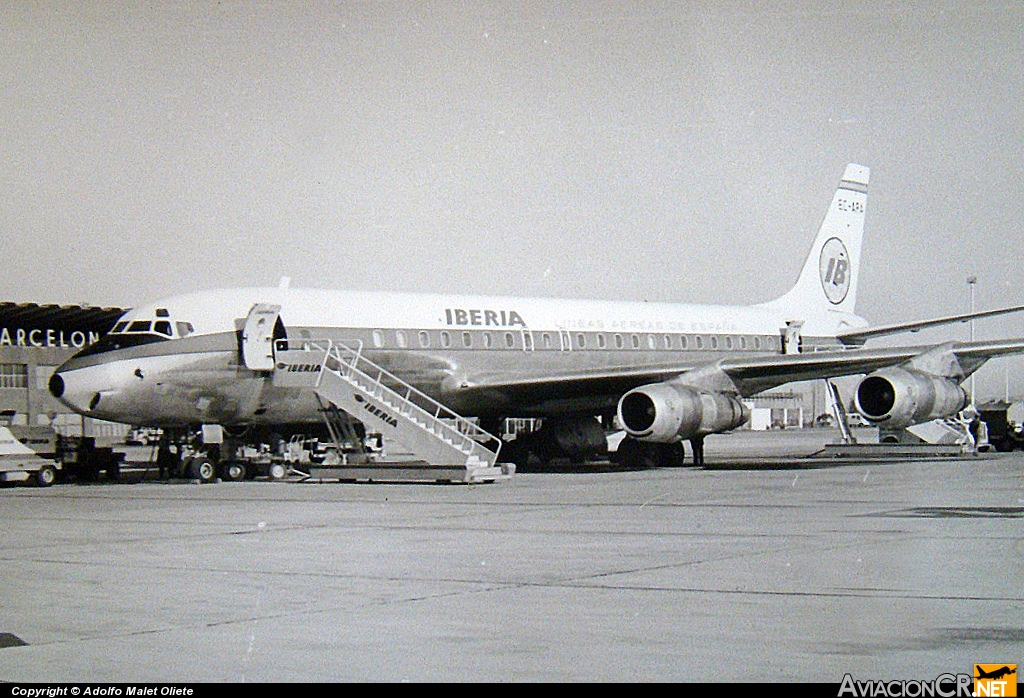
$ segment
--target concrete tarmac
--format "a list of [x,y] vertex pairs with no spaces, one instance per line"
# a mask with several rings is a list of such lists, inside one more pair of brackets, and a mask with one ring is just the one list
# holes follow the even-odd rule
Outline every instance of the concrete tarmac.
[[509,482],[475,486],[264,482],[197,484],[156,482],[0,488],[2,580],[0,587],[0,680],[11,682],[635,681],[840,681],[846,672],[858,680],[933,679],[943,673],[971,673],[974,663],[1024,663],[1024,455],[996,454],[945,460],[838,465],[805,459],[819,436],[738,434],[708,438],[707,455],[714,467],[615,472],[600,467],[518,474]]

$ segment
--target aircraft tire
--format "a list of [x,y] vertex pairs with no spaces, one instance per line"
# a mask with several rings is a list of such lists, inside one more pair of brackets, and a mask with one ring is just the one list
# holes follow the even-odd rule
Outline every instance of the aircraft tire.
[[517,472],[522,472],[527,471],[529,466],[531,453],[529,449],[522,446],[523,445],[512,442],[503,446],[500,456],[501,461],[514,464]]
[[678,467],[684,464],[685,451],[682,442],[666,444],[643,442],[627,437],[620,442],[616,456],[616,459],[621,467],[635,469],[647,469],[663,467]]
[[40,487],[48,487],[55,483],[57,478],[57,472],[53,465],[44,465],[34,474],[35,484]]
[[616,452],[616,459],[620,467],[631,469],[644,469],[654,466],[647,462],[645,451],[642,443],[630,437],[626,437],[620,443]]
[[667,444],[658,444],[662,463],[662,467],[679,467],[685,465],[685,448],[682,442],[678,442]]
[[206,483],[212,482],[216,479],[217,473],[217,469],[215,465],[209,458],[203,457],[197,457],[192,462],[190,467],[192,476],[201,482]]
[[287,473],[287,470],[283,464],[275,463],[270,465],[268,472],[270,479],[277,481],[284,479]]
[[231,461],[224,465],[222,475],[225,480],[234,481],[241,481],[247,478],[247,470],[245,464],[238,461]]

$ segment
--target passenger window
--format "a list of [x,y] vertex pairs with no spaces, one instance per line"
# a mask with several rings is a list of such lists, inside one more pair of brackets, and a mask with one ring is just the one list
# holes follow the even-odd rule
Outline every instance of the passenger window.
[[406,333],[401,330],[397,330],[395,334],[397,347],[404,348],[407,346],[407,342]]
[[687,349],[688,347],[688,340],[687,336],[681,334],[680,339],[680,345],[682,349]]
[[490,332],[485,332],[483,335],[484,347],[488,349],[492,348],[492,336]]
[[631,337],[632,348],[635,349],[639,348],[640,344],[640,341],[638,336],[634,334]]
[[428,332],[424,331],[421,331],[418,333],[419,343],[422,348],[428,348],[430,345],[430,340]]
[[760,337],[755,337],[754,340],[754,347],[756,350],[760,350],[762,346]]
[[652,350],[657,349],[657,344],[656,339],[654,335],[648,335],[648,348]]
[[442,347],[447,348],[451,347],[451,341],[450,334],[446,331],[441,332],[441,341]]
[[718,337],[713,335],[710,339],[710,345],[712,349],[717,349],[718,347]]
[[506,348],[512,349],[515,345],[514,335],[510,332],[505,334],[505,342]]
[[672,339],[671,335],[666,334],[663,339],[664,341],[664,349],[672,349]]
[[579,333],[577,336],[577,347],[583,350],[586,346],[586,339],[584,333]]
[[623,337],[619,334],[614,335],[615,340],[616,348],[621,349],[624,347]]
[[543,347],[546,349],[551,349],[551,338],[548,333],[544,333],[542,336]]
[[382,347],[384,344],[383,332],[380,330],[373,330],[372,335],[372,340],[375,347]]
[[697,349],[702,349],[703,347],[703,337],[701,336],[696,336],[695,339],[695,345]]
[[466,348],[472,347],[472,336],[470,332],[463,332],[462,335],[463,346]]
[[597,334],[598,347],[601,349],[606,349],[606,336],[602,333]]
[[729,349],[733,349],[733,340],[732,336],[728,336],[725,338],[726,348]]

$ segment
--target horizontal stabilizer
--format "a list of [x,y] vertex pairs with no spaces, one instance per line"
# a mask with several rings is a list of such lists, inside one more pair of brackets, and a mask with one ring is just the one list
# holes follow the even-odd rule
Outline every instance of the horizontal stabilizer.
[[838,339],[846,344],[862,344],[872,338],[908,332],[916,332],[927,328],[960,322],[1018,312],[1024,310],[1024,305],[1010,307],[998,309],[938,318],[922,321],[874,327],[860,328],[838,333]]

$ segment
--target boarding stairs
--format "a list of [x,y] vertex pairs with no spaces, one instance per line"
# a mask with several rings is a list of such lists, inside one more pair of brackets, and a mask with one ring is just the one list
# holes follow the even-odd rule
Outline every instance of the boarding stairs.
[[973,438],[969,431],[969,423],[954,417],[949,418],[932,420],[924,423],[907,427],[905,430],[924,443],[948,445],[958,445],[968,447],[975,446]]
[[[501,440],[376,364],[364,355],[360,343],[352,345],[326,340],[300,341],[280,340],[275,344],[273,382],[276,387],[312,388],[320,401],[343,411],[386,438],[402,443],[415,457],[414,461],[392,462],[362,458],[362,463],[343,463],[327,468],[317,468],[317,475],[349,480],[424,480],[474,483],[510,478],[514,471],[513,465],[498,463]],[[337,412],[329,408],[324,410],[328,426],[340,454],[342,435]]]
[[861,443],[853,436],[849,426],[848,415],[841,400],[837,386],[830,380],[825,380],[828,394],[842,437],[841,442],[827,444],[824,448],[813,454],[811,458],[838,459],[854,459],[862,461],[883,461],[962,456],[967,449],[967,443],[971,438],[962,422],[954,419],[940,419],[898,430],[880,430],[876,441]]

